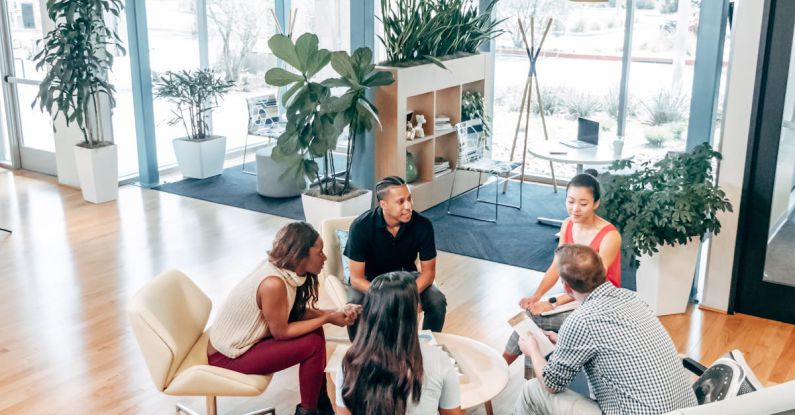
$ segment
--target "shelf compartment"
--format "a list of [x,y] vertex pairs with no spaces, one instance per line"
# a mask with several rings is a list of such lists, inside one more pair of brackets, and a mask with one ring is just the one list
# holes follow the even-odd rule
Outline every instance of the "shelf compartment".
[[423,94],[411,96],[407,98],[406,115],[405,113],[403,119],[404,131],[408,116],[408,115],[413,112],[413,116],[411,120],[412,125],[416,125],[416,115],[421,114],[425,116],[426,122],[423,126],[423,129],[426,137],[434,135],[434,94],[432,91]]
[[436,101],[434,123],[435,125],[435,117],[443,115],[450,117],[450,125],[454,127],[461,119],[461,85],[454,85],[456,86],[437,90],[435,95]]

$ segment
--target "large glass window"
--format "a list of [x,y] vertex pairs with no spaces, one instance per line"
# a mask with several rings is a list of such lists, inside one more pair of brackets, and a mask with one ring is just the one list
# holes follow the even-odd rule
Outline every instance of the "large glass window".
[[[502,0],[497,5],[498,17],[507,19],[502,26],[509,32],[498,38],[495,60],[494,138],[493,149],[496,157],[505,158],[509,157],[529,64],[518,23],[519,17],[527,27],[532,16],[536,19],[535,42],[537,47],[548,17],[554,19],[538,59],[537,70],[549,140],[573,139],[577,132],[577,116],[600,122],[600,141],[612,141],[617,134],[619,93],[625,31],[626,1],[614,0],[604,3],[577,3],[566,0]],[[659,160],[669,151],[683,151],[686,146],[700,1],[694,0],[635,0],[635,5],[624,136],[628,147],[634,149],[636,162]],[[529,130],[530,140],[544,140],[544,133],[535,92]],[[529,157],[528,174],[550,176],[549,162]],[[557,177],[571,177],[575,171],[574,165],[555,163]],[[521,142],[524,129],[522,125],[518,146]],[[531,32],[526,26],[528,42]]]
[[[276,32],[276,24],[271,11],[275,7],[274,0],[207,0],[207,9],[209,54],[210,67],[218,74],[236,83],[232,91],[219,102],[219,107],[213,111],[213,133],[227,136],[227,150],[242,148],[245,142],[248,131],[248,109],[247,100],[270,96],[275,97],[278,90],[265,84],[265,72],[276,65],[276,58],[270,51],[267,44],[268,39]],[[249,136],[249,145],[265,140],[260,137]]]
[[[601,139],[609,135],[615,136],[623,44],[625,10],[622,5],[573,3],[567,0],[506,0],[498,3],[497,10],[498,17],[506,19],[502,27],[508,32],[498,38],[495,60],[495,84],[493,153],[496,158],[508,160],[513,143],[522,96],[530,65],[519,26],[520,18],[525,28],[527,41],[531,44],[531,17],[535,22],[535,47],[539,46],[548,21],[552,17],[552,23],[541,48],[537,63],[538,85],[541,92],[541,106],[537,97],[535,83],[532,89],[532,111],[528,132],[529,142],[545,139],[540,110],[544,113],[549,140],[573,139],[577,132],[577,117],[590,118],[600,123]],[[551,175],[549,162],[528,156],[527,174],[547,176]],[[575,172],[575,166],[570,164],[555,164],[557,177],[571,177]],[[517,150],[521,148],[524,132],[524,120],[517,141]],[[513,155],[516,160],[522,159],[520,150]]]
[[[146,13],[147,17],[151,74],[154,81],[167,71],[191,70],[200,68],[197,26],[196,0],[151,0],[146,2]],[[156,130],[158,164],[162,167],[176,164],[176,159],[171,142],[175,138],[186,136],[186,132],[181,124],[168,125],[167,121],[172,117],[172,105],[162,100],[155,99],[153,105]]]
[[[129,53],[122,55],[116,54],[112,70],[109,74],[109,79],[116,89],[116,105],[112,115],[113,136],[118,152],[118,172],[120,178],[138,175],[138,154],[134,107],[133,102],[131,68]],[[126,18],[123,11],[121,16],[113,22],[116,31],[126,48],[128,42]]]

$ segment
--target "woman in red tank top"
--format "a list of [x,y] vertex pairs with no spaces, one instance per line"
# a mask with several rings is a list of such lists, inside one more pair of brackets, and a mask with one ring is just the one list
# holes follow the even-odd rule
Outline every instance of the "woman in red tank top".
[[[560,230],[559,245],[570,244],[588,245],[599,254],[605,267],[606,279],[617,287],[621,286],[620,252],[621,238],[616,228],[606,220],[596,214],[601,194],[599,183],[595,178],[596,172],[580,174],[571,179],[567,187],[566,207],[569,216],[563,223]],[[571,312],[566,312],[548,317],[539,316],[544,312],[574,300],[570,294],[557,295],[555,305],[541,298],[557,283],[560,276],[553,260],[532,296],[520,299],[519,305],[528,312],[539,327],[546,330],[557,331],[565,318]],[[513,347],[514,340],[512,336],[504,354],[505,359],[509,364],[519,356],[518,347]],[[563,285],[568,293],[569,288]]]

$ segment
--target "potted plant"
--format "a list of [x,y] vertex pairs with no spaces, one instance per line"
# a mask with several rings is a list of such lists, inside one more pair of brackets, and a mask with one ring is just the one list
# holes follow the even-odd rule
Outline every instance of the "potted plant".
[[[268,84],[287,89],[281,98],[287,120],[285,130],[278,138],[272,153],[273,159],[291,166],[282,176],[305,176],[314,184],[301,196],[307,221],[317,227],[324,218],[355,215],[369,209],[372,198],[370,190],[354,188],[351,182],[352,161],[357,141],[376,124],[380,125],[377,110],[366,94],[372,88],[393,83],[391,73],[376,71],[372,59],[372,51],[365,47],[358,49],[351,55],[344,51],[333,52],[318,48],[318,37],[307,32],[293,42],[291,38],[280,34],[274,35],[268,43],[272,52],[295,72],[280,68],[270,68],[265,77]],[[346,170],[340,178],[336,175],[332,152],[336,149],[339,137],[347,129]],[[317,82],[312,78],[330,63],[339,76]],[[341,95],[332,95],[332,88],[345,88]]]
[[401,66],[431,62],[444,68],[443,59],[476,54],[482,44],[504,32],[497,27],[503,22],[492,19],[492,13],[498,0],[491,0],[481,12],[477,4],[466,0],[400,0],[397,4],[390,0],[381,0],[381,19],[384,29],[384,34],[378,36],[386,50],[388,65]]
[[47,33],[40,42],[42,50],[34,56],[37,69],[47,68],[47,74],[41,82],[33,107],[38,103],[41,110],[51,114],[53,121],[62,113],[67,126],[76,123],[84,139],[74,148],[80,186],[85,200],[95,203],[101,203],[116,199],[118,195],[118,173],[117,150],[115,144],[106,140],[102,128],[100,108],[105,105],[115,107],[115,88],[107,81],[107,74],[112,68],[114,52],[126,53],[118,36],[105,22],[104,16],[111,15],[119,16],[123,7],[121,0],[50,0],[47,5],[47,12],[50,19],[55,22],[55,28]]
[[168,122],[169,125],[182,124],[185,129],[187,136],[173,139],[175,156],[184,177],[202,179],[222,174],[226,148],[226,136],[210,135],[207,119],[212,109],[217,107],[218,99],[224,96],[234,86],[234,82],[223,80],[209,69],[188,70],[176,72],[168,71],[154,83],[154,96],[165,100],[175,105],[176,109],[172,110],[173,116]]
[[700,239],[707,235],[719,233],[721,226],[717,216],[718,212],[731,211],[732,207],[725,194],[714,182],[712,171],[712,162],[722,157],[707,144],[701,144],[689,152],[670,154],[656,163],[647,162],[641,163],[638,169],[626,174],[614,173],[633,166],[630,161],[619,161],[610,167],[611,172],[602,177],[603,194],[598,213],[619,228],[623,240],[622,252],[629,257],[633,267],[637,267],[637,293],[661,315],[685,312],[694,277]]

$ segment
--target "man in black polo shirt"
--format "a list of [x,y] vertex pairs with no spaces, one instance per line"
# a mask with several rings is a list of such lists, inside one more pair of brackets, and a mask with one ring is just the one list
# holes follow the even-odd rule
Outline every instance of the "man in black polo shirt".
[[[361,304],[372,280],[383,273],[402,270],[411,272],[415,275],[422,308],[425,314],[423,328],[438,332],[443,328],[446,311],[446,298],[433,283],[435,278],[436,260],[436,252],[433,225],[428,219],[413,211],[413,204],[410,191],[405,181],[401,177],[391,176],[377,183],[375,191],[379,206],[364,213],[354,220],[350,228],[348,241],[344,253],[349,260],[350,274],[349,303]],[[348,326],[349,337],[353,340],[358,324]],[[421,269],[418,273],[415,261],[419,254]]]

